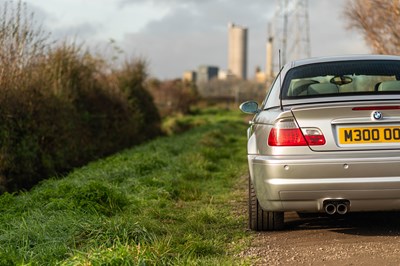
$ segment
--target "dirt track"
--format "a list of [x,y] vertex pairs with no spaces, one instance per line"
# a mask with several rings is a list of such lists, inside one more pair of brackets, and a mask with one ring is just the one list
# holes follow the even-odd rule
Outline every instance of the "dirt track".
[[253,265],[294,265],[298,264],[311,265],[400,265],[400,213],[388,213],[350,214],[342,218],[333,219],[325,217],[301,219],[294,213],[288,213],[285,217],[285,231],[257,233],[251,247],[240,255],[250,257]]
[[[252,245],[238,256],[247,257],[253,265],[370,265],[400,265],[400,212],[395,213],[352,213],[339,217],[321,217],[299,218],[296,213],[285,213],[285,231],[255,233]],[[247,213],[247,198],[240,202],[240,209]],[[244,179],[243,187],[247,184]]]

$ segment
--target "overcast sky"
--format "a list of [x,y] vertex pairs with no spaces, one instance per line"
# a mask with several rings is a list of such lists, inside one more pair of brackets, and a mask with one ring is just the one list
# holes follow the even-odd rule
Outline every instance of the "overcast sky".
[[[29,9],[34,11],[36,18],[55,39],[73,38],[79,41],[84,41],[87,45],[95,47],[114,39],[117,45],[122,48],[127,56],[141,56],[149,62],[149,68],[151,75],[162,79],[180,78],[185,70],[193,70],[203,64],[219,66],[222,70],[227,68],[227,26],[229,22],[233,22],[248,27],[249,31],[248,70],[248,77],[254,76],[254,69],[258,66],[265,69],[265,42],[267,38],[268,24],[273,17],[277,0],[129,0],[26,0]],[[342,14],[347,0],[309,0],[309,6],[311,49],[311,56],[369,53],[369,50],[359,33],[346,30],[346,21]]]

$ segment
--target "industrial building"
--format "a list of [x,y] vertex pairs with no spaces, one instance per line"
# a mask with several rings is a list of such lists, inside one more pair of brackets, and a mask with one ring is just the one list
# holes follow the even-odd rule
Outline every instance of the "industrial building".
[[197,72],[195,71],[186,71],[183,73],[183,77],[182,80],[187,82],[196,83],[197,79]]
[[197,76],[197,84],[206,83],[215,78],[215,79],[219,77],[218,76],[219,68],[214,66],[213,66],[202,65],[198,67]]
[[247,38],[248,32],[247,28],[233,24],[234,23],[229,23],[228,26],[228,72],[232,73],[235,77],[243,80],[247,79]]

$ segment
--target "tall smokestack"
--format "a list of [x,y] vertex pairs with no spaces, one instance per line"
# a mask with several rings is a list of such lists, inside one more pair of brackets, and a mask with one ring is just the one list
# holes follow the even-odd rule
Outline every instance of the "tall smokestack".
[[267,80],[272,79],[274,74],[273,73],[273,37],[269,37],[266,46],[266,76]]
[[244,27],[236,25],[232,23],[228,23],[228,70],[239,79],[247,79],[247,41],[248,29]]

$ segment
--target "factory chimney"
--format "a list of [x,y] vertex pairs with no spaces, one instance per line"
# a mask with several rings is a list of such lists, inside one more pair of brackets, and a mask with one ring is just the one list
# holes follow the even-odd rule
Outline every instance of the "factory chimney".
[[272,79],[274,75],[273,70],[273,37],[269,37],[266,46],[266,78],[267,80],[271,80]]
[[246,80],[247,76],[247,38],[248,32],[247,28],[233,24],[234,23],[229,23],[228,26],[228,71],[238,78]]

